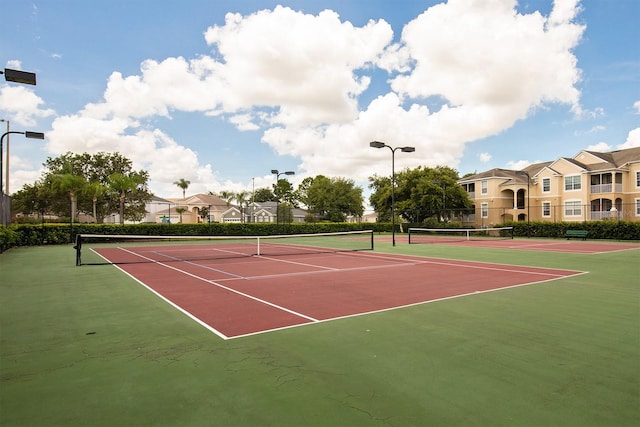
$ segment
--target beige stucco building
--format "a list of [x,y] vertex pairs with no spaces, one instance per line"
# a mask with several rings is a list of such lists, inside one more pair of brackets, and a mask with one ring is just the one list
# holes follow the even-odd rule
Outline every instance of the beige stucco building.
[[478,227],[498,226],[507,221],[531,221],[574,222],[610,219],[632,221],[640,221],[640,147],[603,153],[583,150],[571,158],[560,158],[553,161],[534,164],[522,170],[494,169],[463,178],[458,181],[467,191],[474,204],[473,212],[463,216],[463,224]]

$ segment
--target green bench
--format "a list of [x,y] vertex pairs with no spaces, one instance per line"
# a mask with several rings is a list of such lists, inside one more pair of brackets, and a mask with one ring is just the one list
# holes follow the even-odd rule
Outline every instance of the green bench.
[[589,231],[583,230],[566,230],[565,234],[565,238],[566,236],[568,240],[573,237],[579,238],[582,238],[582,240],[586,240],[587,235]]

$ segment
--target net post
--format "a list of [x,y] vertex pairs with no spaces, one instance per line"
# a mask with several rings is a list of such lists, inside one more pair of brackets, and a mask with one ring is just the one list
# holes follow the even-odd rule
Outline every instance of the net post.
[[261,255],[260,244],[261,241],[260,236],[258,236],[256,237],[257,241],[257,244],[256,255],[260,256]]
[[76,236],[74,249],[76,250],[76,266],[80,266],[81,264],[81,247],[82,243],[81,234],[77,234]]
[[374,234],[372,229],[370,235],[371,247],[370,245],[371,250],[374,250]]

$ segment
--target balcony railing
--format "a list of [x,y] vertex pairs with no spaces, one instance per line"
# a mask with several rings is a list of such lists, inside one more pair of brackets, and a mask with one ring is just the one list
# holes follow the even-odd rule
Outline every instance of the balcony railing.
[[[611,193],[613,190],[613,184],[609,183],[607,184],[603,184],[591,185],[591,193],[595,194],[604,193]],[[622,184],[615,184],[615,192],[622,192]]]

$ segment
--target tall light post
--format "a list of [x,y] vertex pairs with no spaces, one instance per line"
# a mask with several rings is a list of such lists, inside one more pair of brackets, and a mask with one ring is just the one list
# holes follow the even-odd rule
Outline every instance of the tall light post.
[[[280,172],[276,169],[272,169],[270,172],[276,176],[276,184],[275,190],[279,181],[279,177],[282,175],[289,175],[287,176],[295,175],[295,171],[288,171]],[[279,205],[279,197],[276,196],[277,200],[276,201],[276,225],[280,224],[279,223],[278,215]],[[284,215],[283,218],[284,220]]]
[[399,150],[403,152],[415,152],[415,147],[406,146],[402,147],[396,147],[394,148],[382,142],[377,141],[373,141],[369,143],[369,147],[376,148],[381,148],[386,147],[390,149],[392,156],[392,174],[391,193],[392,197],[391,204],[392,230],[392,245],[395,246],[395,183],[395,151]]
[[8,215],[6,215],[5,208],[5,193],[3,183],[3,168],[2,157],[4,141],[5,136],[12,134],[20,134],[24,135],[28,138],[37,139],[44,139],[44,133],[27,131],[26,132],[18,131],[6,131],[0,138],[0,189],[1,195],[0,200],[1,200],[0,204],[1,224],[6,225],[8,221],[7,220]]
[[[9,184],[10,170],[9,162],[10,160],[10,138],[7,134],[6,151],[6,168],[5,185],[6,189],[5,193],[10,194]],[[10,120],[0,119],[0,122],[6,123],[6,132],[10,132]],[[0,151],[0,157],[2,154]]]

